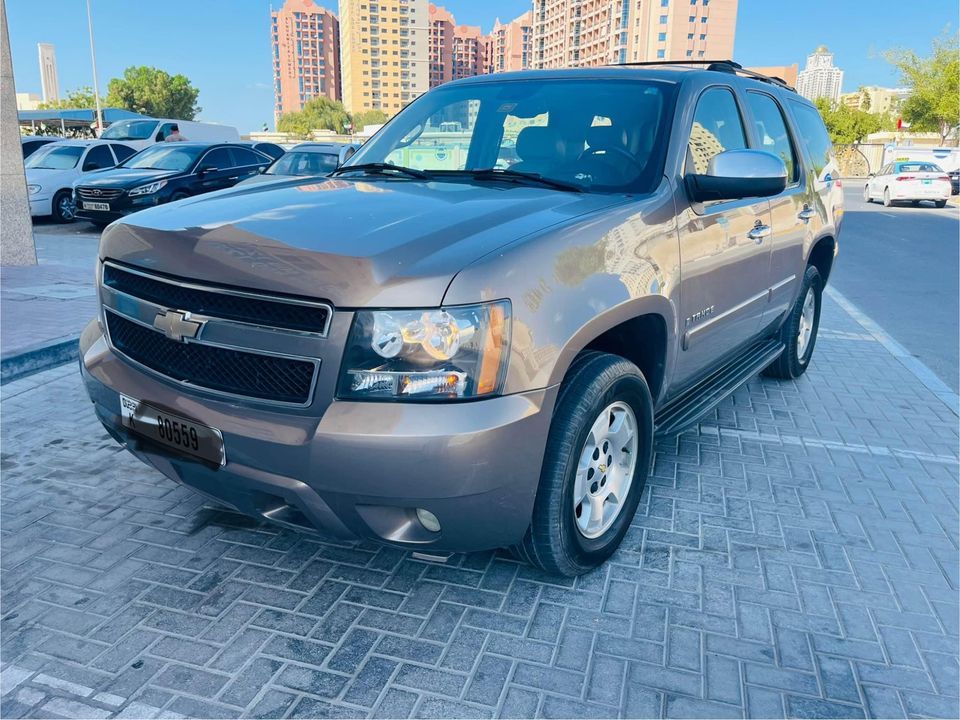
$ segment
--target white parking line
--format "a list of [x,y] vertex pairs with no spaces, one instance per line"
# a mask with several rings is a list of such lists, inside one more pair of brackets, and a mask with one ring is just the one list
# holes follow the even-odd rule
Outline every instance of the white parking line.
[[944,403],[956,415],[960,416],[960,397],[949,388],[936,374],[885,331],[874,321],[867,316],[841,293],[832,286],[828,286],[825,293],[843,308],[861,327],[881,344],[909,371]]

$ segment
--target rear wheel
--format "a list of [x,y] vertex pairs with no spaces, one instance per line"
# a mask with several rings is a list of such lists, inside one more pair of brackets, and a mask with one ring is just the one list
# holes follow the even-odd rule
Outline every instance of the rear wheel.
[[578,357],[561,386],[548,438],[531,524],[524,539],[514,550],[519,557],[550,573],[572,576],[584,573],[600,565],[616,550],[628,529],[642,495],[652,456],[653,421],[652,398],[644,377],[635,365],[618,356],[590,351]]
[[872,203],[872,198],[870,193],[869,184],[864,186],[863,198],[866,203]]
[[892,207],[892,202],[890,195],[889,188],[885,188],[883,194],[883,205],[886,207]]
[[66,223],[74,221],[76,212],[76,208],[71,191],[67,190],[62,190],[54,195],[52,202],[52,216],[55,221],[59,223]]
[[819,324],[822,296],[822,279],[816,267],[811,265],[806,268],[800,293],[794,306],[780,331],[780,338],[785,347],[780,357],[764,370],[765,375],[782,379],[793,379],[802,375],[806,370],[811,359],[816,340]]

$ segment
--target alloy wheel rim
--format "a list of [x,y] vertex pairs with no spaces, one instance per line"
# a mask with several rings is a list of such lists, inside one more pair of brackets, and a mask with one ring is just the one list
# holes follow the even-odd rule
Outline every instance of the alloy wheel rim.
[[73,202],[70,198],[65,196],[66,197],[61,198],[58,204],[58,209],[62,218],[69,220],[73,219],[75,212],[75,207]]
[[808,288],[804,301],[801,313],[797,338],[797,354],[799,359],[803,360],[809,345],[813,330],[816,307],[814,292],[812,288]]
[[577,467],[572,500],[575,523],[580,534],[589,539],[598,537],[608,530],[620,514],[626,502],[632,483],[637,460],[639,441],[636,416],[628,404],[618,401],[604,408],[595,420],[587,436]]

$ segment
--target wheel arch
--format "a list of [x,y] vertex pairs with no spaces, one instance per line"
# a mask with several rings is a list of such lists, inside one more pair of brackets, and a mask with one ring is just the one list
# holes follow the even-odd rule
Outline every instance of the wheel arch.
[[812,265],[817,268],[825,285],[828,281],[836,253],[836,239],[831,235],[826,235],[817,239],[811,249],[807,259],[806,265]]

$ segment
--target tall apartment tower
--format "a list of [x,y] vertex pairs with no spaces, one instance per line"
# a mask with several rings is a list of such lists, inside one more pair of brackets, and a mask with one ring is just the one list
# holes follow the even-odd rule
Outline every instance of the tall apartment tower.
[[676,60],[733,59],[734,40],[738,0],[533,0],[533,68],[546,68],[588,66],[660,60]]
[[808,57],[806,66],[799,74],[797,84],[797,90],[799,94],[811,100],[824,97],[834,102],[839,101],[842,85],[843,71],[833,64],[833,55],[826,46],[821,45]]
[[485,71],[489,73],[496,72],[516,71],[528,69],[532,66],[533,54],[533,13],[529,11],[506,24],[501,23],[498,17],[490,34],[484,38],[486,46],[485,54],[486,66]]
[[430,4],[428,9],[429,19],[429,87],[435,87],[453,79],[453,63],[452,63],[456,22],[454,16],[445,8]]
[[378,109],[390,116],[428,90],[430,81],[429,36],[430,24],[427,0],[340,0],[341,65],[343,98],[346,109],[350,112]]
[[314,97],[325,96],[333,100],[341,100],[339,23],[334,13],[318,6],[311,0],[286,0],[282,8],[271,12],[271,27],[275,104],[274,113],[276,121],[285,113],[300,111],[307,101]]
[[42,96],[43,102],[54,102],[59,100],[59,90],[57,65],[54,45],[49,43],[38,43],[39,64],[40,68]]

